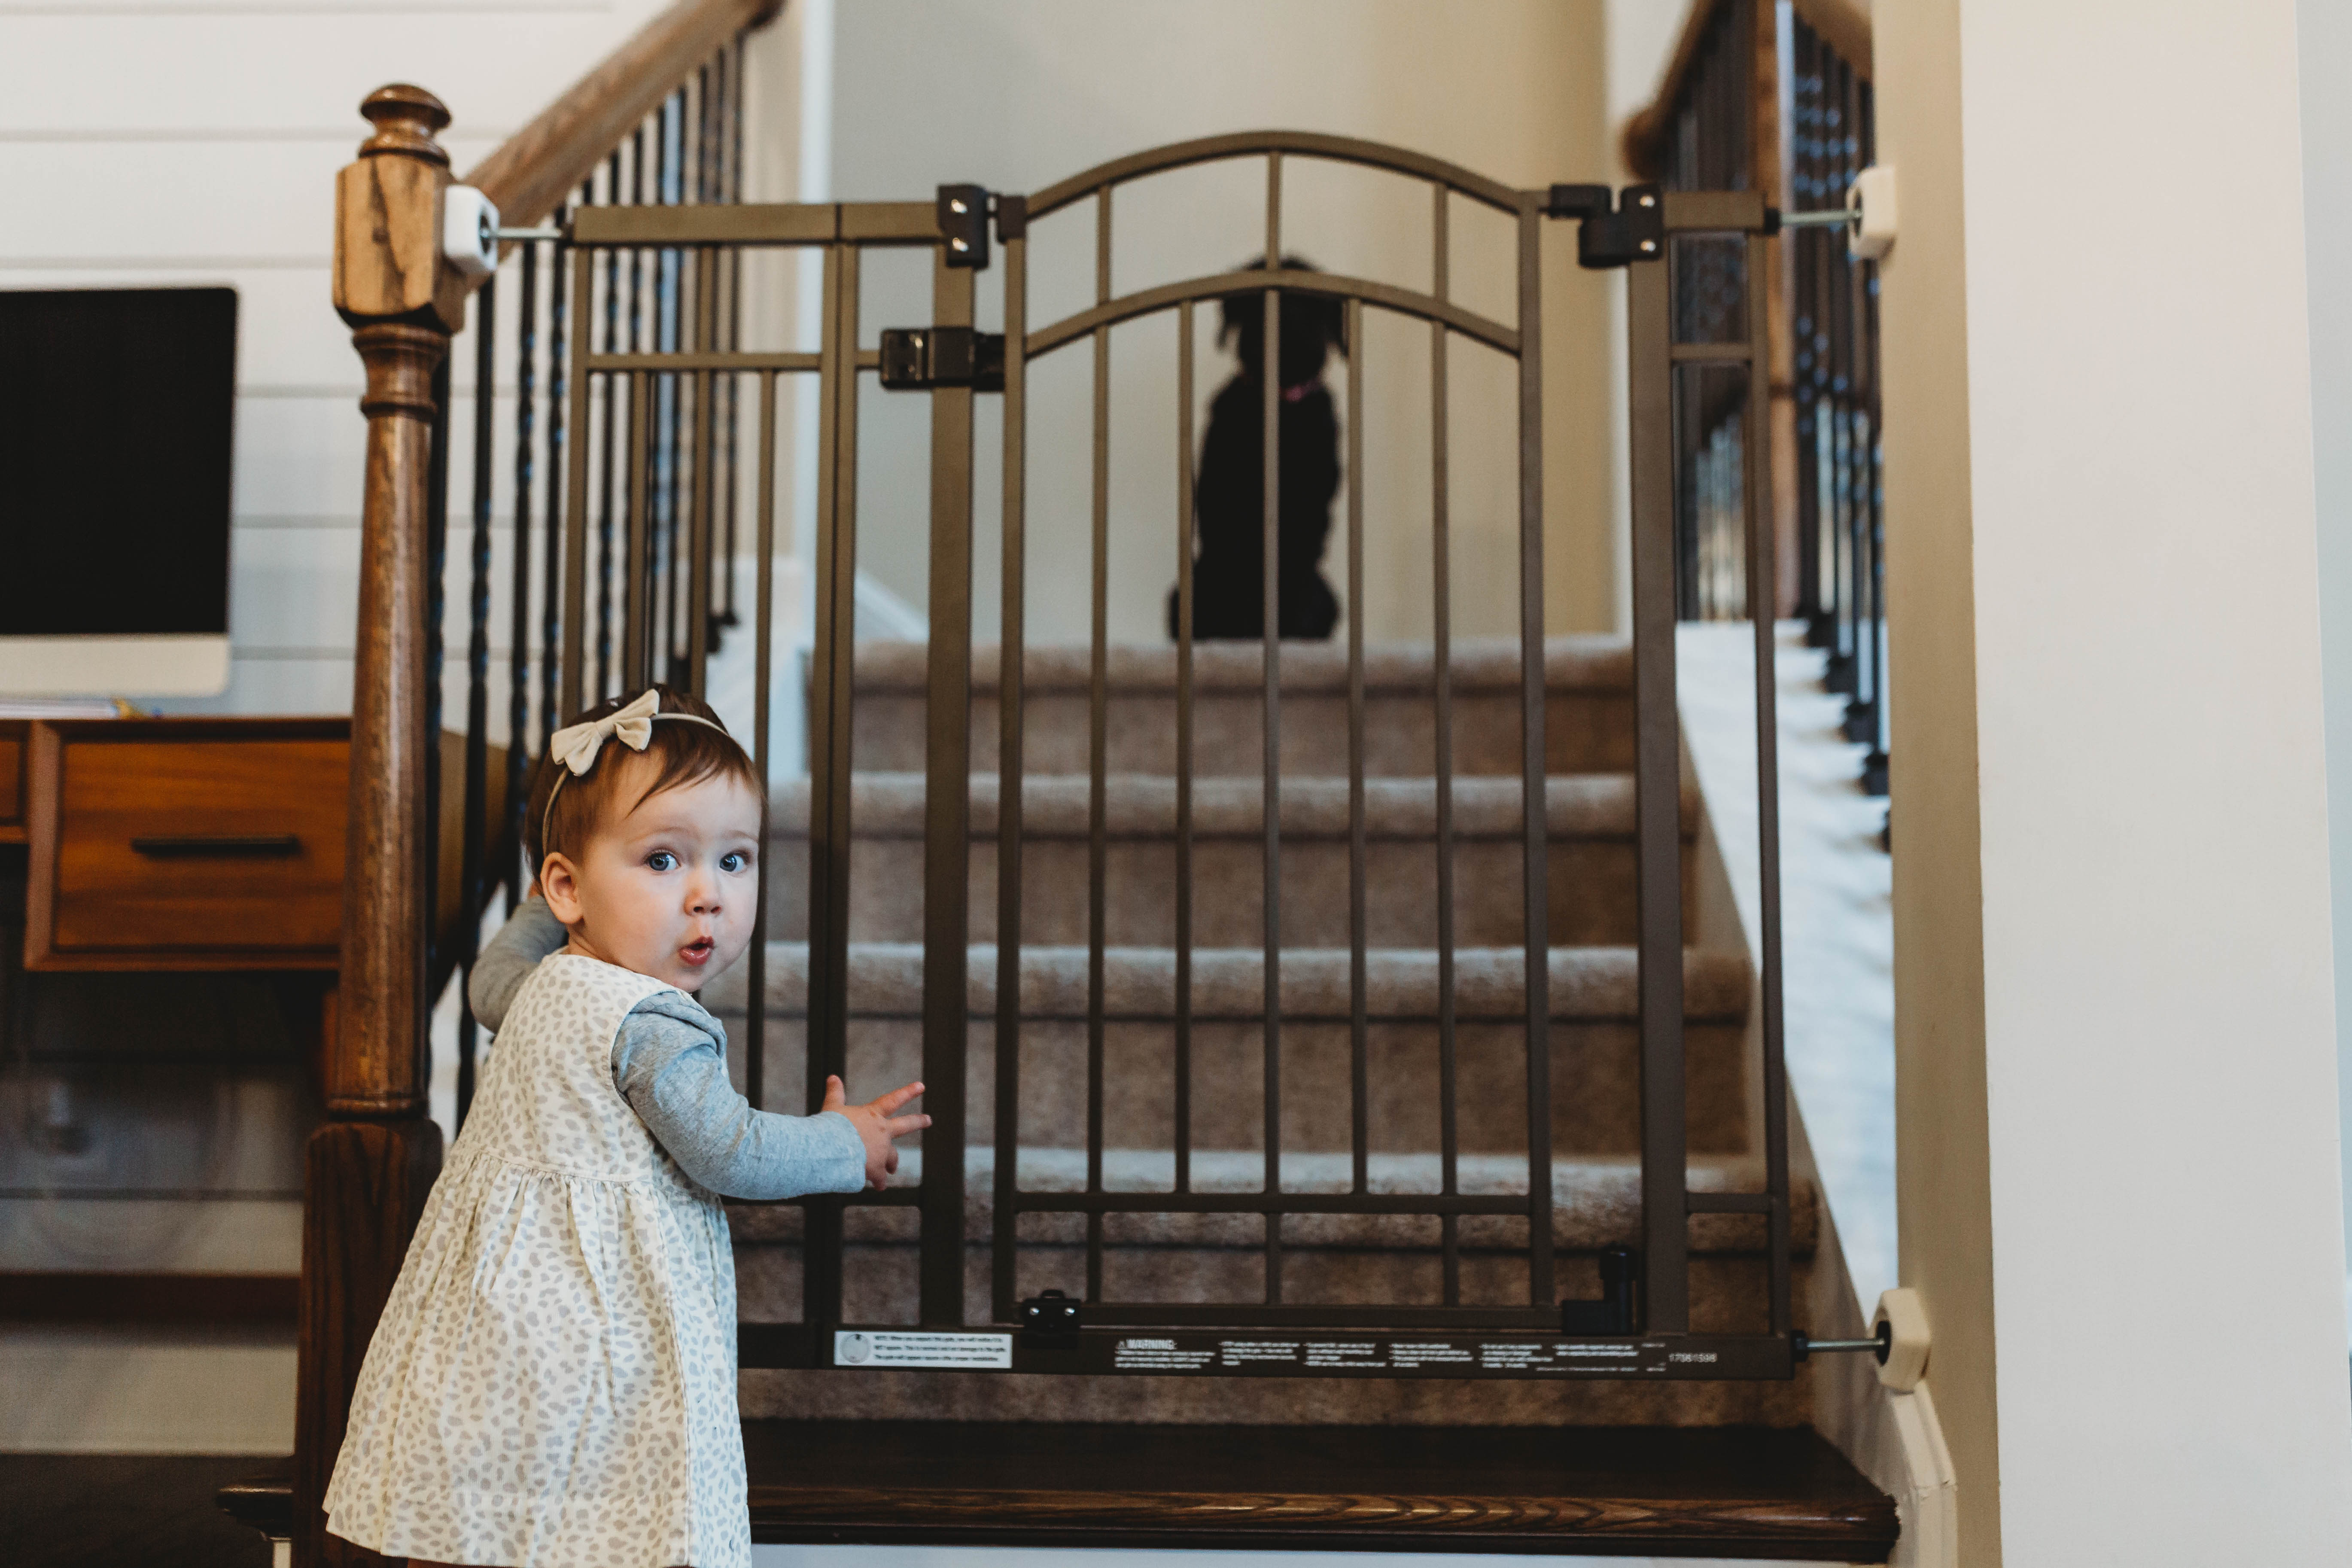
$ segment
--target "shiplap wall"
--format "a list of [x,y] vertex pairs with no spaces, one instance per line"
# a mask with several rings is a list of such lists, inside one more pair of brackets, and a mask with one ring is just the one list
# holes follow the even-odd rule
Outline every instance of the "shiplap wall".
[[[410,0],[399,5],[314,0],[12,0],[0,10],[0,288],[232,285],[240,296],[229,689],[218,697],[157,703],[176,711],[340,712],[349,710],[363,433],[361,364],[329,301],[333,178],[367,131],[356,105],[375,86],[404,79],[427,87],[449,105],[455,122],[442,138],[460,175],[659,10],[665,0]],[[465,426],[473,362],[462,348],[453,367]],[[102,592],[102,563],[92,563],[92,583],[60,590]],[[452,457],[466,461],[461,427]]]

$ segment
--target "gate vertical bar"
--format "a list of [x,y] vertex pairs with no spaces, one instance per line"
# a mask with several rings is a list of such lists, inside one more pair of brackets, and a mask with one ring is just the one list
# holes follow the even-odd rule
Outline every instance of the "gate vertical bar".
[[[764,847],[769,802],[772,793],[771,718],[772,663],[777,371],[761,372],[758,384],[758,462],[754,527],[758,574],[754,585],[754,635],[755,649],[753,739],[754,761],[761,783]],[[770,877],[763,858],[758,882],[758,904],[747,976],[745,1068],[747,1099],[755,1110],[765,1107],[767,944],[770,923]]]
[[[1107,325],[1093,332],[1091,473],[1087,964],[1086,1130],[1087,1192],[1102,1193],[1105,1079],[1105,986],[1107,899],[1107,664],[1108,565],[1108,466],[1109,332]],[[1108,302],[1111,289],[1112,193],[1108,184],[1097,195],[1097,302]],[[1100,1300],[1104,1222],[1100,1210],[1091,1210],[1087,1216],[1086,1300]]]
[[1193,717],[1194,488],[1193,452],[1195,350],[1194,302],[1187,300],[1179,306],[1178,350],[1177,513],[1178,577],[1176,619],[1176,903],[1175,908],[1173,1118],[1175,1192],[1191,1191],[1192,1118],[1192,972],[1193,940]]
[[1004,370],[999,710],[998,891],[995,1034],[994,1206],[992,1256],[993,1317],[999,1322],[1012,1321],[1017,1310],[1017,1203],[1020,1120],[1020,986],[1023,858],[1024,694],[1025,633],[1025,385],[1026,234],[1015,232],[1004,236]]
[[[852,247],[835,245],[824,251],[816,577],[811,678],[808,930],[804,1061],[806,1111],[819,1109],[845,1037],[847,827],[845,789],[850,724],[844,705],[848,689],[851,627],[844,625],[854,614],[855,539],[848,514],[845,404],[856,394],[856,321]],[[817,1334],[815,1363],[831,1363],[822,1331],[841,1318],[843,1205],[836,1197],[812,1197],[804,1205],[803,1319]]]
[[[1454,848],[1453,820],[1453,721],[1451,669],[1449,337],[1443,321],[1431,325],[1432,378],[1432,487],[1434,869],[1436,906],[1442,1192],[1450,1197],[1458,1192],[1458,1156],[1455,968]],[[1442,183],[1433,185],[1433,293],[1440,300],[1450,298],[1450,190]],[[1450,1211],[1441,1218],[1441,1258],[1444,1304],[1459,1302],[1458,1219]]]
[[1766,1177],[1770,1205],[1768,1218],[1770,1332],[1784,1336],[1791,1330],[1790,1223],[1788,1165],[1788,1110],[1785,1075],[1777,742],[1777,633],[1770,586],[1777,582],[1777,541],[1768,441],[1770,400],[1768,354],[1769,304],[1764,261],[1772,240],[1752,234],[1746,240],[1747,314],[1750,336],[1743,458],[1746,512],[1750,548],[1748,609],[1754,634],[1757,752],[1762,1088]]
[[[1279,275],[1282,158],[1277,152],[1268,155],[1265,259],[1269,283],[1263,299],[1262,449],[1263,848],[1264,994],[1263,1042],[1264,1190],[1270,1195],[1281,1191],[1281,1142],[1280,618],[1279,494],[1280,490],[1280,290],[1270,284]],[[1282,1301],[1282,1216],[1270,1209],[1265,1217],[1265,1300],[1271,1305]]]
[[[920,1187],[919,1313],[926,1326],[962,1324],[968,1013],[970,737],[973,391],[963,385],[931,392],[930,520],[925,819],[923,1100],[933,1124],[921,1135],[925,1160]],[[947,248],[934,247],[933,321],[940,328],[970,327],[973,321],[974,271],[949,266]]]
[[1627,268],[1636,760],[1643,1291],[1650,1333],[1685,1333],[1688,1321],[1685,1112],[1679,810],[1679,731],[1675,691],[1676,528],[1669,261],[1632,263]]
[[1539,197],[1524,194],[1518,221],[1519,532],[1524,858],[1523,878],[1529,1215],[1529,1289],[1531,1305],[1546,1306],[1554,1300],[1553,1260],[1549,962],[1549,862],[1547,776],[1547,704],[1543,538],[1543,453]]
[[1349,1037],[1351,1190],[1369,1193],[1368,856],[1365,795],[1366,743],[1365,686],[1363,643],[1363,319],[1360,300],[1350,298],[1346,301],[1343,331],[1348,362],[1346,390],[1346,480],[1349,493],[1347,556],[1349,936]]

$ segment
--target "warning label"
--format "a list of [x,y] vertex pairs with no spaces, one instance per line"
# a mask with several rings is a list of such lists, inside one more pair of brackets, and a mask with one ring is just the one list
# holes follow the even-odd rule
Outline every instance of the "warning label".
[[870,1331],[837,1331],[835,1335],[834,1362],[839,1367],[1008,1369],[1012,1367],[1013,1334]]
[[1114,1370],[1153,1371],[1199,1371],[1212,1364],[1217,1357],[1214,1348],[1181,1346],[1174,1338],[1123,1338],[1116,1342],[1113,1360]]

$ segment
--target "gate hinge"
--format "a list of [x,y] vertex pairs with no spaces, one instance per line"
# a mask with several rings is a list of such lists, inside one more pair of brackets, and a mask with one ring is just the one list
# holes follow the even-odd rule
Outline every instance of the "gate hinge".
[[1657,185],[1627,186],[1612,209],[1610,187],[1600,184],[1553,184],[1542,210],[1548,217],[1579,219],[1578,257],[1580,266],[1591,269],[1605,269],[1664,257],[1664,194]]
[[985,188],[976,184],[941,184],[937,191],[937,224],[946,247],[946,263],[950,268],[984,269],[989,266],[989,229],[990,196]]
[[1005,339],[1003,334],[982,332],[969,327],[886,329],[880,335],[879,363],[880,384],[887,391],[921,391],[966,386],[980,392],[1003,391]]
[[1024,1349],[1076,1349],[1080,1327],[1080,1301],[1057,1289],[1047,1289],[1038,1296],[1023,1300],[1020,1311],[1020,1342]]
[[1570,1300],[1560,1302],[1561,1334],[1571,1336],[1626,1336],[1641,1332],[1639,1253],[1630,1248],[1620,1247],[1604,1249],[1599,1257],[1601,1289],[1599,1300]]
[[1025,237],[1027,208],[1024,195],[993,195],[979,184],[941,184],[937,191],[937,225],[945,242],[947,266],[958,268],[984,269],[990,265],[990,219],[993,216],[996,237],[1002,243]]

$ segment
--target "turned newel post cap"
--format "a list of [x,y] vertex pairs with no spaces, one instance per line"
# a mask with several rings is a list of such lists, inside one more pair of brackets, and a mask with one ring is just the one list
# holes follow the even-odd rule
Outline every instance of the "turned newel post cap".
[[359,110],[375,128],[374,133],[359,149],[362,157],[393,153],[422,159],[446,167],[450,160],[434,134],[452,122],[447,108],[433,93],[411,84],[394,83],[378,89],[363,100]]

